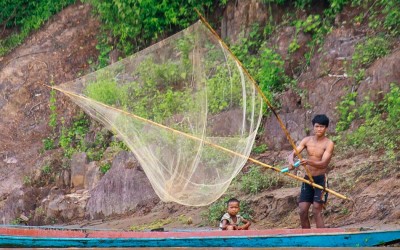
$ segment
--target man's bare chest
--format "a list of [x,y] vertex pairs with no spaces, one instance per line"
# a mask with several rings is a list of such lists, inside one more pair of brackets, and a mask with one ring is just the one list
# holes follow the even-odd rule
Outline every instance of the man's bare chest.
[[311,143],[307,145],[306,146],[307,153],[309,157],[312,156],[319,158],[321,158],[326,150],[326,143]]

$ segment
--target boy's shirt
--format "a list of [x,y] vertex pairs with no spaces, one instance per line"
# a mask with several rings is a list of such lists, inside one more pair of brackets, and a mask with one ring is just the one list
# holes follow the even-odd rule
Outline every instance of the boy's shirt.
[[235,224],[233,221],[233,220],[229,214],[230,213],[225,213],[222,217],[220,221],[220,223],[219,227],[222,228],[222,222],[223,220],[227,220],[230,226],[231,225],[235,225],[237,226],[241,224],[243,219],[243,217],[241,215],[237,214],[236,216],[237,220]]

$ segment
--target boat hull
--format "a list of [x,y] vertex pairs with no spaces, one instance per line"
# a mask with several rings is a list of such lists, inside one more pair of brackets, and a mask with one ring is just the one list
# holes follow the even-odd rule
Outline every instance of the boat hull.
[[14,230],[8,230],[8,233],[0,230],[0,247],[27,247],[56,248],[77,247],[82,248],[105,247],[109,248],[114,247],[366,247],[382,245],[392,242],[400,241],[400,230],[386,231],[346,232],[340,229],[310,230],[292,229],[294,230],[260,230],[238,231],[229,232],[225,231],[170,232],[127,232],[105,231],[96,231],[88,232],[84,230],[73,231],[55,230],[44,230],[26,229],[22,231]]

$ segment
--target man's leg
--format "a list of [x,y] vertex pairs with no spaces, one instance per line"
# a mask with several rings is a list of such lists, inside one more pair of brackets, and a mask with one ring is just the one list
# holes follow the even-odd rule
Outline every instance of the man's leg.
[[311,205],[311,203],[309,202],[300,202],[299,205],[300,213],[299,211],[300,217],[301,227],[304,229],[310,228],[310,222],[308,216],[308,212]]
[[315,220],[317,229],[318,228],[323,228],[325,227],[322,214],[323,207],[323,203],[315,202],[313,204],[313,213]]
[[[324,190],[318,189],[314,189],[313,208],[313,213],[315,220],[317,229],[318,228],[323,228],[325,227],[322,214],[323,207],[326,201],[327,196],[325,195],[327,194]],[[318,184],[322,186],[326,187],[326,175],[321,175],[323,176],[314,177],[314,181]]]

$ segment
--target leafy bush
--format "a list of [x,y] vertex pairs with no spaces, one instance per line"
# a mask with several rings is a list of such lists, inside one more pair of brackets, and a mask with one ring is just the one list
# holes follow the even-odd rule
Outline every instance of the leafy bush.
[[17,28],[18,32],[12,34],[4,40],[0,40],[0,56],[4,55],[22,43],[24,40],[31,32],[40,28],[42,24],[52,16],[63,8],[75,2],[75,0],[37,0],[33,1],[27,0],[15,0],[11,1],[0,1],[0,24],[4,25],[5,28]]
[[[357,7],[362,7],[368,15],[368,26],[376,31],[386,31],[393,37],[397,36],[400,32],[400,1],[396,0],[382,0],[370,1],[352,0],[352,6]],[[366,14],[357,17],[358,22],[362,22]]]
[[111,169],[111,165],[110,163],[106,163],[100,166],[100,171],[103,175],[104,174],[109,171],[110,167]]
[[64,121],[61,129],[61,133],[59,141],[60,146],[64,151],[64,155],[69,159],[72,155],[72,154],[81,150],[84,151],[83,139],[89,129],[89,121],[87,116],[82,112],[77,116],[75,117],[72,126],[68,127],[64,126]]
[[245,192],[251,194],[255,194],[261,191],[278,185],[278,179],[275,175],[271,174],[267,174],[262,171],[261,167],[256,166],[252,166],[249,172],[245,174],[241,177],[241,189]]
[[345,5],[349,3],[350,0],[330,0],[330,8],[326,9],[325,12],[328,15],[334,16],[335,15],[341,11]]
[[252,152],[255,153],[259,154],[264,152],[267,150],[268,146],[265,144],[261,144],[261,145],[253,147]]
[[50,165],[47,165],[43,166],[41,170],[42,172],[42,173],[46,174],[50,174],[52,170],[51,166]]
[[317,33],[322,23],[320,15],[309,15],[306,20],[301,22],[300,29],[301,27],[303,31],[309,33]]
[[381,0],[383,7],[384,5],[383,13],[386,14],[384,21],[384,28],[390,32],[393,36],[396,36],[400,34],[400,3],[398,0],[384,1]]
[[258,80],[261,89],[264,93],[273,92],[280,92],[284,90],[286,86],[290,81],[289,77],[285,73],[284,66],[284,62],[279,54],[275,52],[269,48],[264,48],[261,52],[260,58],[258,59],[260,62],[260,70],[255,75]]
[[348,69],[349,75],[352,76],[357,84],[365,78],[365,68],[372,64],[376,60],[389,54],[390,50],[390,45],[391,45],[389,37],[379,36],[368,38],[368,39],[356,45],[355,50],[352,57],[352,61],[350,66]]
[[355,51],[352,58],[352,64],[353,68],[365,67],[369,65],[377,59],[382,57],[386,55],[390,52],[389,48],[390,44],[387,38],[381,36],[378,36],[367,39],[366,41],[360,43],[356,45]]
[[355,111],[357,92],[352,92],[343,97],[342,101],[339,104],[336,108],[339,114],[339,119],[336,126],[336,131],[338,132],[343,131],[348,129],[352,121],[355,119],[356,115]]
[[54,140],[50,138],[46,138],[41,142],[43,142],[44,150],[50,150],[54,148],[55,147],[54,142]]
[[300,46],[297,41],[297,37],[296,39],[295,37],[289,45],[288,50],[289,54],[296,52],[300,47]]
[[271,103],[274,103],[273,94],[275,92],[280,92],[285,89],[286,85],[290,80],[284,71],[284,62],[279,54],[273,50],[265,47],[258,25],[254,25],[249,35],[249,38],[243,38],[236,44],[231,46],[231,50],[233,53],[241,62],[258,84],[263,93]]
[[395,160],[400,148],[400,134],[399,136],[400,123],[398,118],[400,110],[400,87],[392,83],[390,92],[387,93],[382,101],[378,105],[370,101],[368,97],[359,105],[354,105],[351,112],[354,119],[363,119],[363,124],[358,127],[355,131],[347,134],[342,134],[344,140],[339,140],[339,148],[347,145],[356,148],[366,149],[376,151],[383,149],[385,150],[386,159]]
[[[263,3],[268,4],[276,4],[280,5],[289,4],[297,8],[298,9],[303,10],[307,9],[311,7],[312,7],[313,0],[276,0],[262,0]],[[350,0],[329,0],[330,7],[325,10],[325,13],[328,15],[333,16],[337,13],[341,11],[344,6],[350,2]]]
[[397,85],[393,83],[391,85],[391,91],[385,95],[384,101],[382,104],[383,110],[387,111],[388,115],[387,120],[389,124],[393,124],[395,128],[400,129],[400,118],[399,120],[400,114],[400,88],[398,84]]
[[[85,0],[93,6],[103,23],[103,27],[105,31],[110,31],[112,36],[117,38],[116,47],[128,55],[140,50],[167,34],[187,27],[199,17],[193,12],[194,8],[201,10],[211,10],[214,5],[215,1],[211,0],[178,1],[170,0],[163,1],[153,0],[133,1],[129,0]],[[226,5],[226,0],[220,0],[217,2],[221,5]]]
[[101,75],[100,75],[97,81],[92,83],[88,85],[85,91],[85,94],[89,97],[93,99],[103,103],[111,106],[116,104],[117,102],[120,98],[121,93],[120,89],[115,80],[110,80],[102,79]]

